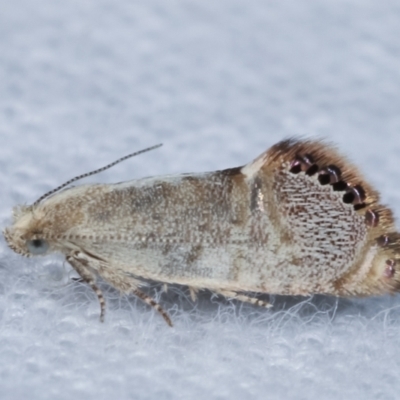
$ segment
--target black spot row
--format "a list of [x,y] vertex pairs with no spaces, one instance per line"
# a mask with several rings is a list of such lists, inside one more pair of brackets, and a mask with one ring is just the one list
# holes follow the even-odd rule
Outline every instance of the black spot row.
[[290,168],[290,172],[296,174],[297,174],[303,171],[304,172],[308,175],[311,176],[318,172],[318,168],[317,164],[314,163],[314,160],[312,156],[308,154],[304,155],[306,156],[300,157],[296,157],[292,162]]
[[[331,185],[334,191],[341,191],[345,192],[342,198],[344,203],[353,205],[355,210],[359,210],[365,208],[366,206],[365,202],[366,196],[364,189],[360,185],[350,186],[341,178],[341,169],[334,165],[329,165],[326,167],[320,169],[318,165],[314,162],[314,158],[310,154],[306,154],[303,156],[297,156],[292,162],[290,166],[290,173],[297,174],[304,171],[307,176],[312,176],[318,173],[318,180],[321,185]],[[365,221],[368,226],[374,227],[378,225],[379,221],[379,214],[373,210],[368,210],[365,215]]]

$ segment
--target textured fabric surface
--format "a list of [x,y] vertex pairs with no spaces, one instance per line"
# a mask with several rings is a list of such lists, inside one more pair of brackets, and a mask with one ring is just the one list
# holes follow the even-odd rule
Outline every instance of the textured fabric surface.
[[[41,194],[73,176],[98,167],[125,154],[162,141],[165,147],[122,164],[86,182],[114,182],[159,174],[211,170],[242,165],[279,140],[292,136],[324,137],[333,142],[362,169],[370,181],[381,190],[382,198],[400,216],[399,164],[400,144],[400,4],[395,0],[264,1],[260,0],[181,1],[43,0],[39,2],[16,0],[1,3],[0,21],[0,222],[3,227],[11,222],[11,206],[35,201]],[[185,288],[175,287],[161,294],[159,286],[150,290],[172,316],[175,327],[170,329],[161,317],[133,297],[120,297],[117,292],[103,284],[108,306],[105,324],[99,323],[99,305],[90,288],[71,280],[71,268],[59,257],[25,259],[11,252],[0,238],[0,399],[201,399],[397,399],[400,388],[400,329],[399,296],[368,299],[340,300],[327,297],[300,298],[274,297],[274,308],[265,310],[202,293],[194,304]]]

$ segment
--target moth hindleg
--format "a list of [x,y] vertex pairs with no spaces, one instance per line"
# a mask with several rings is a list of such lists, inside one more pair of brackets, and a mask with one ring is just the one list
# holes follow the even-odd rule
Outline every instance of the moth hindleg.
[[259,299],[255,297],[252,297],[238,293],[234,291],[226,290],[222,289],[214,292],[216,292],[216,293],[224,296],[225,297],[238,300],[243,302],[247,302],[254,305],[263,307],[268,308],[273,307],[271,306],[273,305],[268,302]]

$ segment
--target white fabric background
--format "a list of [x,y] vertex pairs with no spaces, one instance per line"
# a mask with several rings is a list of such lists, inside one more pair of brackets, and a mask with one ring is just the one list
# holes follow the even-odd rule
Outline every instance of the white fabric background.
[[[3,227],[11,222],[11,206],[35,201],[41,194],[73,176],[105,164],[125,154],[162,141],[165,147],[124,163],[87,181],[115,182],[159,174],[210,170],[242,165],[279,140],[292,136],[326,137],[333,142],[362,169],[370,181],[380,189],[383,199],[400,216],[399,164],[400,147],[400,2],[393,0],[262,1],[228,0],[115,1],[109,0],[13,0],[0,3],[0,222]],[[70,269],[59,256],[27,260],[11,252],[0,238],[0,399],[398,399],[400,388],[400,321],[398,296],[370,299],[342,300],[321,296],[310,299],[274,297],[274,309],[264,310],[204,294],[193,305],[185,288],[175,288],[166,294],[155,294],[172,316],[175,326],[171,330],[158,315],[132,297],[119,297],[117,292],[103,285],[109,307],[104,325],[98,322],[98,302],[89,288],[70,280]]]

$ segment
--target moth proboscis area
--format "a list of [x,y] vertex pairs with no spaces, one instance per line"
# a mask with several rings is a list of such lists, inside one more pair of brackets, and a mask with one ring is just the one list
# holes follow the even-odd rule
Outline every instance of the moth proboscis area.
[[10,248],[23,256],[42,255],[57,252],[64,254],[68,262],[95,292],[100,302],[102,321],[105,313],[105,301],[97,282],[98,276],[123,293],[135,295],[161,313],[168,324],[172,325],[169,315],[142,289],[148,280],[188,286],[194,299],[198,290],[207,289],[224,296],[268,307],[268,303],[258,299],[257,294],[297,295],[326,294],[337,296],[366,296],[398,292],[400,287],[400,235],[396,231],[391,210],[379,203],[379,194],[362,176],[358,170],[332,147],[322,141],[288,139],[276,144],[245,166],[210,172],[152,177],[114,184],[90,184],[66,188],[73,181],[103,170],[109,166],[74,179],[39,198],[32,206],[15,206],[13,224],[4,230],[4,236]]

